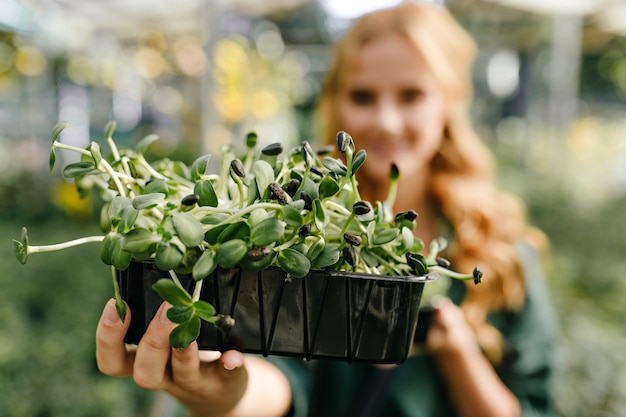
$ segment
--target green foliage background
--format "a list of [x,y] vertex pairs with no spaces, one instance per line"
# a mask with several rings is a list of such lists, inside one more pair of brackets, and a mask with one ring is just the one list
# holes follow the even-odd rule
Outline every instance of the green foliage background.
[[[98,246],[92,245],[31,257],[26,265],[18,264],[12,253],[11,238],[19,236],[22,225],[27,225],[33,240],[38,242],[53,243],[98,232],[96,222],[70,218],[50,203],[44,191],[35,196],[23,189],[14,189],[10,195],[2,195],[3,202],[0,223],[0,235],[3,241],[0,247],[0,381],[0,416],[15,417],[142,416],[150,394],[139,389],[127,378],[110,378],[99,373],[95,361],[95,326],[106,300],[112,296],[111,271],[99,261]],[[24,204],[10,204],[17,201]]]

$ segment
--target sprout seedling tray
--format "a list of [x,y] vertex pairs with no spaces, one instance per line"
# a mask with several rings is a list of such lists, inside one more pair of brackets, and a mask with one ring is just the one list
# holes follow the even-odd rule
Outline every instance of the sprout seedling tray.
[[[219,268],[206,278],[200,298],[212,304],[220,314],[229,315],[235,320],[234,326],[224,333],[211,324],[203,322],[197,341],[200,349],[221,351],[236,349],[248,353],[297,357],[308,359],[332,359],[350,362],[385,363],[400,363],[407,358],[413,340],[423,287],[426,282],[436,279],[436,274],[421,277],[405,276],[383,276],[337,271],[312,271],[303,278],[293,278],[275,266],[259,272],[247,272],[238,267],[226,270]],[[160,279],[168,277],[167,273],[157,269],[151,261],[133,261],[127,270],[117,272],[121,295],[130,307],[132,318],[126,338],[127,343],[138,343],[163,300],[151,287]],[[194,281],[190,276],[179,274],[179,279],[189,290],[193,289]]]

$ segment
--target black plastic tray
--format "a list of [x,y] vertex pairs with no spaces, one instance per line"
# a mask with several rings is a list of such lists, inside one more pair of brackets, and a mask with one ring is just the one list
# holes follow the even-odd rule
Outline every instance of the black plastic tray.
[[[218,312],[232,316],[236,323],[226,335],[215,329],[213,325],[203,322],[198,342],[200,349],[224,351],[233,348],[249,353],[299,357],[307,359],[336,359],[350,362],[399,363],[406,359],[414,337],[423,285],[437,277],[382,276],[342,272],[312,271],[303,279],[291,278],[279,268],[272,268],[256,273],[244,272],[239,267],[228,270],[217,269],[203,284],[201,298],[215,306]],[[132,319],[126,339],[127,343],[138,343],[163,300],[151,287],[156,281],[170,275],[159,270],[149,261],[133,261],[127,270],[117,272],[121,292],[132,312]],[[192,293],[194,284],[192,277],[179,275],[180,282]]]

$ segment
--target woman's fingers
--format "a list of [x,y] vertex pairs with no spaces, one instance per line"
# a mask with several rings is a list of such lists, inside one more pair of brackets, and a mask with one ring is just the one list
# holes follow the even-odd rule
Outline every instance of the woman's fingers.
[[169,304],[163,303],[152,320],[137,347],[133,370],[133,376],[136,383],[143,388],[153,390],[164,389],[169,379],[169,374],[168,365],[172,351],[169,339],[170,334],[175,325],[167,317],[166,313],[170,306]]
[[115,300],[111,299],[106,304],[96,330],[96,357],[98,368],[102,373],[113,376],[128,376],[132,374],[134,357],[134,352],[128,351],[124,342],[124,338],[128,328],[131,318],[130,312],[127,308],[127,315],[123,323],[119,317],[115,305]]

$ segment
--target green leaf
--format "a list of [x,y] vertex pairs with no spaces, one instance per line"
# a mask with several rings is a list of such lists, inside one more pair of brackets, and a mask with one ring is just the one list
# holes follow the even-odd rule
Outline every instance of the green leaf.
[[188,321],[193,317],[194,313],[194,308],[189,305],[174,305],[167,310],[166,314],[168,318],[171,322],[181,324],[179,323],[184,323]]
[[194,193],[200,196],[197,204],[200,206],[217,207],[218,205],[218,199],[217,194],[215,190],[211,181],[207,180],[199,180],[194,186]]
[[217,248],[216,255],[217,262],[219,266],[226,269],[231,268],[238,264],[246,255],[248,251],[248,246],[245,241],[238,239],[233,239],[235,240],[226,241]]
[[49,155],[49,169],[51,173],[53,171],[56,160],[56,156],[54,150],[54,148],[52,148]]
[[267,198],[270,195],[269,186],[275,179],[273,167],[267,162],[262,160],[256,160],[252,167],[252,171],[255,177],[256,186],[258,191],[258,195],[263,199]]
[[322,180],[319,185],[319,195],[322,200],[333,196],[339,192],[340,188],[338,184],[334,179],[329,176],[325,176]]
[[100,173],[95,168],[95,164],[91,161],[81,161],[83,162],[78,162],[67,165],[64,169],[63,172],[64,177],[69,178],[74,178],[90,174],[96,172]]
[[152,287],[163,299],[174,306],[177,305],[184,305],[191,306],[193,302],[191,295],[183,288],[179,287],[171,278],[162,278],[157,281]]
[[13,242],[13,246],[14,254],[18,260],[21,264],[25,264],[27,261],[28,256],[27,247],[23,243],[13,239],[12,242]]
[[165,199],[166,195],[160,192],[158,193],[148,193],[136,196],[132,201],[132,205],[136,210],[140,210],[149,209],[162,205]]
[[192,271],[192,276],[195,281],[199,281],[207,277],[214,271],[217,266],[216,257],[216,252],[211,248],[206,248],[203,252],[194,265]]
[[327,267],[333,265],[339,261],[340,257],[340,252],[338,244],[327,244],[323,249],[321,253],[311,263],[311,268],[316,269],[322,269]]
[[347,176],[348,169],[343,162],[338,159],[327,156],[322,159],[323,165],[329,170],[339,176]]
[[179,237],[186,247],[195,247],[200,245],[204,239],[204,231],[199,220],[189,213],[185,212],[172,212],[172,218],[175,229]]
[[122,239],[121,244],[122,249],[126,250],[132,253],[144,253],[153,250],[154,246],[162,239],[160,235],[144,228],[134,228],[125,234]]
[[197,300],[199,301],[194,302],[193,306],[195,310],[195,314],[203,320],[208,321],[213,320],[216,314],[216,310],[213,305],[207,302],[202,300]]
[[120,215],[120,221],[118,229],[125,233],[132,229],[139,214],[139,212],[132,206],[130,205],[125,207],[122,211]]
[[155,134],[149,134],[140,140],[135,147],[136,152],[141,155],[145,155],[150,145],[154,142],[160,138]]
[[204,240],[208,243],[212,245],[214,245],[218,243],[218,239],[222,232],[232,224],[225,223],[217,226],[215,226],[210,229],[205,233]]
[[250,228],[246,222],[242,221],[239,221],[231,224],[227,224],[225,228],[220,232],[217,238],[217,243],[222,243],[230,240],[237,239],[245,240],[249,238],[250,232]]
[[96,167],[99,166],[99,165],[102,160],[101,148],[100,148],[99,144],[95,142],[91,142],[90,147],[90,152],[93,158]]
[[282,221],[274,217],[268,217],[251,228],[250,235],[250,240],[254,246],[263,247],[275,242],[277,242],[283,238],[285,231],[285,223]]
[[402,227],[401,232],[402,239],[402,243],[399,249],[403,252],[410,250],[413,245],[414,241],[414,236],[412,230],[407,227]]
[[108,139],[112,137],[117,125],[116,122],[116,121],[111,120],[113,121],[109,121],[105,127],[104,131],[104,135],[105,139]]
[[111,218],[115,217],[120,218],[125,207],[132,206],[132,201],[130,198],[122,196],[115,196],[111,202],[108,210],[110,219]]
[[245,143],[247,148],[252,149],[256,146],[258,138],[258,136],[256,132],[252,131],[246,135]]
[[242,269],[249,272],[256,272],[267,269],[274,261],[276,256],[275,252],[269,252],[271,253],[259,260],[254,261],[250,260],[247,256],[243,258],[240,262]]
[[366,151],[363,149],[361,149],[355,153],[353,157],[352,164],[351,174],[353,177],[361,166],[362,166],[366,159]]
[[180,264],[183,258],[183,254],[176,246],[169,243],[161,241],[157,245],[157,249],[155,253],[155,265],[160,269],[164,271],[176,269]]
[[67,121],[59,121],[53,128],[51,132],[51,143],[53,143],[57,140],[61,133],[69,124]]
[[116,232],[109,232],[105,237],[100,246],[100,255],[102,262],[108,265],[113,265],[117,270],[126,270],[131,260],[131,253],[121,248],[121,241],[124,236]]
[[196,159],[191,165],[190,169],[191,179],[197,180],[201,178],[207,174],[210,158],[211,160],[211,154],[207,155],[204,155]]
[[307,258],[312,261],[316,259],[322,252],[326,244],[325,239],[321,236],[320,236],[316,238],[316,239],[309,247],[306,253]]
[[329,220],[327,216],[326,217],[326,212],[324,207],[320,199],[315,199],[313,202],[313,209],[315,225],[320,231],[324,231],[327,225]]
[[301,211],[292,205],[288,204],[282,206],[282,211],[283,219],[287,225],[296,228],[298,228],[303,225],[304,221],[304,217],[302,216]]
[[291,248],[287,248],[279,251],[277,259],[279,266],[288,274],[296,278],[303,278],[308,274],[311,268],[311,263],[305,255]]
[[370,249],[366,247],[362,247],[360,251],[360,256],[363,261],[370,267],[375,267],[379,266],[380,263],[378,259]]
[[172,331],[169,338],[171,346],[181,350],[186,348],[197,339],[200,333],[201,322],[199,317],[194,316],[187,322],[176,326]]
[[398,235],[400,231],[396,228],[377,228],[374,233],[370,241],[371,244],[378,245],[382,245],[390,242],[394,240]]
[[142,190],[142,194],[145,195],[159,193],[166,195],[168,194],[168,188],[166,182],[162,179],[153,179],[146,184]]

